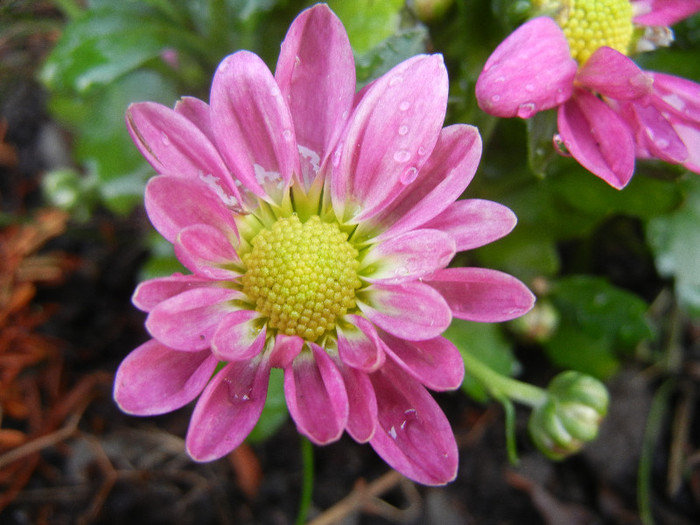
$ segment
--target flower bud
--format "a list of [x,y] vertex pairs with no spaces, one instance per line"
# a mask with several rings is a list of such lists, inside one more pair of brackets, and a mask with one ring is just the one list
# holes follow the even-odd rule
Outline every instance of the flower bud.
[[434,22],[442,18],[453,5],[453,0],[409,0],[408,5],[409,7],[422,22],[429,23]]
[[578,452],[586,443],[596,438],[600,424],[607,412],[609,400],[607,389],[601,382],[594,378],[574,371],[568,371],[560,374],[553,379],[547,390],[549,395],[547,401],[534,409],[529,422],[529,429],[534,442],[540,450],[551,459],[562,459],[571,454]]
[[559,325],[560,315],[557,309],[548,300],[542,300],[537,302],[528,313],[509,322],[509,328],[517,335],[529,342],[543,343],[549,341]]

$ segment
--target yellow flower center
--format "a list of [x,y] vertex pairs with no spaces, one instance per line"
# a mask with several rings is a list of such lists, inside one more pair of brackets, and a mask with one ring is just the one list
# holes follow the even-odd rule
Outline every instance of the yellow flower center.
[[288,335],[297,335],[309,341],[314,341],[335,327],[336,320],[355,307],[355,290],[362,286],[357,274],[359,264],[357,260],[358,252],[348,241],[348,236],[340,230],[337,224],[322,222],[318,216],[313,216],[306,222],[302,224],[297,215],[276,220],[271,228],[260,231],[251,241],[252,251],[242,257],[248,271],[241,277],[243,291],[255,304],[255,309],[268,318],[268,326]]
[[582,65],[600,46],[607,46],[627,55],[633,34],[632,13],[632,6],[629,0],[569,0],[556,16],[556,20],[562,29],[568,41],[572,57]]

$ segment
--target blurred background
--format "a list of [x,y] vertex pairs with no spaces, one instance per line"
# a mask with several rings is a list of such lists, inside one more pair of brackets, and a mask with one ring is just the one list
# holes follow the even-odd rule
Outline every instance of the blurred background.
[[[274,71],[280,44],[292,19],[312,2],[287,0],[0,0],[0,524],[297,524],[305,468],[300,439],[287,415],[278,375],[274,377],[263,418],[247,442],[225,458],[207,465],[191,462],[182,446],[192,406],[165,416],[139,419],[122,414],[111,399],[113,375],[122,358],[147,339],[143,315],[130,304],[130,296],[140,280],[181,270],[169,244],[155,234],[143,211],[143,187],[153,172],[130,141],[123,119],[130,102],[152,100],[171,106],[182,95],[207,99],[213,71],[223,57],[241,48],[257,52]],[[700,176],[660,162],[638,162],[633,182],[621,192],[611,188],[551,147],[551,113],[525,121],[495,119],[478,110],[473,87],[485,60],[502,39],[527,18],[530,2],[505,0],[338,0],[328,2],[346,26],[356,57],[358,88],[417,53],[443,53],[451,79],[447,123],[464,122],[479,126],[485,144],[481,165],[465,196],[491,199],[510,206],[520,223],[506,239],[457,257],[456,264],[497,268],[523,279],[538,296],[536,308],[523,319],[500,325],[455,322],[447,334],[455,344],[504,374],[544,387],[559,371],[571,369],[595,376],[608,385],[612,404],[597,440],[564,461],[552,462],[534,447],[527,433],[528,410],[501,407],[469,373],[460,391],[435,395],[451,421],[461,450],[458,480],[444,488],[419,487],[393,472],[370,449],[347,438],[313,451],[313,494],[307,518],[313,523],[382,524],[691,524],[700,522],[700,418],[697,405],[700,374]],[[635,58],[641,67],[700,81],[700,15],[676,24],[674,45]],[[506,427],[517,447],[518,462],[509,461]]]

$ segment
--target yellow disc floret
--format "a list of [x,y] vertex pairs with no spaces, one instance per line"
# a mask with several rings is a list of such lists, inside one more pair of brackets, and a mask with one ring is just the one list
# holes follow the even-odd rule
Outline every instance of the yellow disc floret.
[[568,0],[560,11],[556,19],[563,31],[569,44],[572,57],[582,64],[600,47],[607,46],[627,55],[633,34],[632,16],[633,16],[632,6],[629,0]]
[[295,215],[275,221],[271,228],[260,231],[252,240],[252,251],[242,258],[247,270],[241,279],[243,291],[255,305],[255,309],[268,318],[268,326],[288,335],[297,335],[309,341],[314,341],[335,327],[336,320],[355,307],[355,290],[361,286],[357,273],[359,264],[357,260],[358,252],[348,241],[348,235],[340,230],[337,224],[322,222],[318,216],[313,216],[304,224]]

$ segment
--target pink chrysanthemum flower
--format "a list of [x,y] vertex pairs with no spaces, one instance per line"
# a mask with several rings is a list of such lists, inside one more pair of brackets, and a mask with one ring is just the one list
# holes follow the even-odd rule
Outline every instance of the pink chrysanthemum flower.
[[271,366],[284,369],[284,389],[289,411],[300,432],[319,445],[334,442],[346,430],[357,442],[368,442],[394,468],[422,484],[443,484],[455,478],[458,450],[447,419],[425,387],[439,391],[457,388],[465,370],[458,350],[441,335],[454,317],[482,321],[502,321],[524,314],[533,304],[533,295],[519,280],[497,271],[477,268],[446,268],[456,252],[486,244],[508,233],[516,223],[513,213],[502,205],[478,199],[456,201],[475,173],[482,149],[476,128],[459,124],[442,129],[448,90],[447,73],[440,55],[417,56],[400,64],[357,94],[352,50],[342,24],[326,5],[318,5],[298,15],[282,46],[274,77],[258,56],[243,50],[224,59],[214,76],[209,103],[185,97],[172,109],[151,102],[132,104],[127,113],[128,128],[138,148],[159,174],[146,185],[145,206],[154,227],[174,245],[176,256],[193,274],[153,279],[140,284],[133,297],[134,305],[149,313],[145,324],[153,339],[133,351],[118,368],[114,395],[122,410],[139,415],[161,414],[178,408],[198,397],[186,438],[187,451],[196,461],[218,459],[239,445],[256,424],[265,402]]
[[533,2],[553,17],[540,17],[523,24],[499,45],[486,63],[476,85],[477,100],[483,110],[496,116],[529,118],[540,111],[558,107],[557,123],[559,133],[554,137],[555,147],[571,155],[584,167],[617,189],[623,188],[632,177],[636,158],[655,158],[684,166],[700,174],[700,85],[684,79],[659,73],[643,71],[626,55],[669,43],[673,36],[668,26],[700,10],[700,0],[540,0]]

